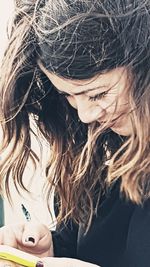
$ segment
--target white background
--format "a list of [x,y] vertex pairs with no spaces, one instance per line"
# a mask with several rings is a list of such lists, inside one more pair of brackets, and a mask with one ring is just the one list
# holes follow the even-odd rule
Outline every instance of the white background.
[[[32,192],[30,195],[22,192],[22,196],[19,196],[12,182],[11,187],[11,192],[13,200],[13,205],[11,206],[6,197],[5,202],[5,224],[23,222],[25,221],[25,217],[22,212],[21,208],[21,204],[24,204],[27,209],[30,213],[33,221],[38,221],[46,224],[50,227],[51,218],[47,208],[46,202],[43,197],[42,189],[43,183],[45,178],[42,170],[45,163],[45,159],[47,159],[47,150],[48,144],[42,140],[43,147],[42,151],[36,139],[32,135],[32,147],[41,158],[42,156],[43,165],[38,168],[36,172],[33,173],[32,163],[29,161],[24,175],[24,179],[25,183]],[[8,21],[12,18],[12,14],[14,9],[14,5],[13,0],[0,0],[0,62],[1,62],[7,43],[7,37],[6,30]],[[53,208],[51,208],[51,209],[53,213]]]
[[4,52],[7,41],[7,35],[6,33],[7,23],[9,19],[10,17],[11,19],[11,15],[13,11],[14,4],[13,0],[0,0],[0,60],[1,60],[3,53]]

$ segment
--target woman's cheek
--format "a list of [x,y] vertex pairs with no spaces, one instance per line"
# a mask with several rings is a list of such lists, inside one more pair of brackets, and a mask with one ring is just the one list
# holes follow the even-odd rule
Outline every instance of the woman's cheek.
[[103,100],[103,99],[99,102],[99,106],[100,105],[102,109],[106,110],[108,112],[114,113],[115,109],[116,111],[116,106],[117,102],[116,104],[116,99],[106,98]]

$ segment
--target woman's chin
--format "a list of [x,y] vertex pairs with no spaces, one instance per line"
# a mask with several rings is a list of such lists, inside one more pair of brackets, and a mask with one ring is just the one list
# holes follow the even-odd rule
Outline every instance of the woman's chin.
[[116,126],[112,127],[111,126],[111,130],[119,135],[126,136],[130,136],[131,134],[131,129],[127,127],[121,127],[123,128],[119,127],[114,127]]

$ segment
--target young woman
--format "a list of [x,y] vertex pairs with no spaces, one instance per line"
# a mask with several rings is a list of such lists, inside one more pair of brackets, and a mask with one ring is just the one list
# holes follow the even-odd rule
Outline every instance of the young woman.
[[36,1],[20,0],[17,4],[16,13],[9,43],[3,62],[1,77],[1,122],[3,130],[3,139],[2,150],[5,154],[1,161],[0,177],[6,177],[5,182],[6,189],[9,196],[9,181],[10,173],[16,186],[22,185],[22,177],[28,158],[32,156],[35,166],[37,159],[31,150],[30,137],[30,115],[34,118],[40,131],[50,144],[51,154],[49,165],[45,171],[49,182],[48,190],[55,188],[58,226],[55,232],[50,233],[46,226],[29,223],[25,225],[17,225],[1,228],[0,237],[1,244],[8,244],[42,257],[55,256],[55,258],[46,258],[47,266],[83,266],[87,267],[93,264],[103,267],[149,267],[150,261],[150,122],[150,7],[149,0],[108,0],[103,1],[73,0],[42,0]]

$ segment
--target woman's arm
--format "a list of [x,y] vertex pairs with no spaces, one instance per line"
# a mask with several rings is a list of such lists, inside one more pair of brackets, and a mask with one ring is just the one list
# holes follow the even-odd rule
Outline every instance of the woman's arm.
[[49,266],[56,267],[100,267],[100,266],[90,263],[75,259],[67,258],[54,258],[50,257],[48,258],[44,258],[42,259],[43,265],[43,267],[51,267]]

